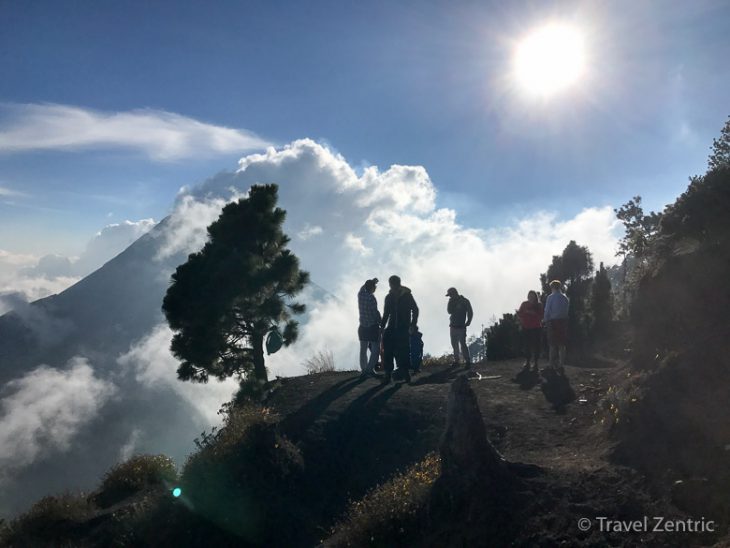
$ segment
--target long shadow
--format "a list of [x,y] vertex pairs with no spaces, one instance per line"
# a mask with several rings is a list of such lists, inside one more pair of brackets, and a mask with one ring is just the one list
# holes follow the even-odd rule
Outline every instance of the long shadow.
[[446,368],[431,374],[425,377],[419,378],[418,380],[411,383],[414,386],[418,386],[428,384],[440,384],[452,382],[457,377],[459,373],[463,373],[462,369],[454,367],[455,368]]
[[295,441],[300,439],[305,435],[306,431],[329,406],[333,402],[356,386],[362,383],[365,380],[357,376],[336,383],[313,398],[306,403],[296,411],[290,414],[281,421],[281,430],[291,439]]
[[558,373],[547,368],[543,374],[544,380],[541,385],[541,389],[547,401],[553,405],[553,407],[558,414],[564,414],[566,405],[574,400],[576,396],[568,379],[563,373]]
[[[418,418],[399,406],[385,414],[381,413],[396,393],[401,392],[406,396],[410,387],[401,382],[388,385],[379,384],[362,393],[350,403],[340,416],[330,422],[319,440],[304,448],[305,460],[309,468],[308,479],[311,483],[306,491],[318,494],[309,504],[324,522],[337,518],[346,510],[348,501],[360,499],[370,488],[389,477],[398,470],[403,470],[416,459],[427,452],[428,448],[419,446],[423,441],[417,434],[419,428],[423,427]],[[320,493],[327,493],[327,497],[322,497]]]

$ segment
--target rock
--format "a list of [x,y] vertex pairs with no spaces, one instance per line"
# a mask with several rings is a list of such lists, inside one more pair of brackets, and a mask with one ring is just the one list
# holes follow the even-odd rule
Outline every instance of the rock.
[[[485,530],[485,523],[497,517],[496,510],[508,507],[509,494],[514,478],[504,459],[488,440],[485,427],[475,395],[466,377],[460,376],[453,382],[449,395],[446,428],[440,444],[441,474],[434,483],[429,504],[429,516],[432,522],[445,532],[440,541],[447,545],[470,545],[468,536],[473,532]],[[447,535],[445,530],[452,530]]]

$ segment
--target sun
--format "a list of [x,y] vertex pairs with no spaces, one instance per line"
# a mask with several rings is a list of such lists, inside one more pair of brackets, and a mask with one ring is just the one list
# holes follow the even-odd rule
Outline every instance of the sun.
[[531,95],[542,97],[551,96],[577,83],[585,72],[585,46],[583,36],[576,28],[565,24],[551,23],[532,32],[519,43],[515,52],[514,63],[514,74],[520,88]]

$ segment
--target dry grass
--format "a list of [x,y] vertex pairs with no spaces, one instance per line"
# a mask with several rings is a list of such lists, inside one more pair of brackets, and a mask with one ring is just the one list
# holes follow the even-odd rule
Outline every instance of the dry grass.
[[414,465],[406,471],[395,476],[387,482],[373,489],[360,500],[351,503],[344,520],[335,526],[332,531],[332,537],[324,543],[329,546],[388,546],[399,545],[410,539],[417,538],[431,487],[440,473],[440,458],[437,453],[429,453],[422,461]]
[[113,467],[106,473],[99,490],[95,497],[95,501],[102,507],[108,507],[125,498],[150,486],[171,484],[177,480],[177,471],[175,463],[171,458],[164,455],[137,455],[128,460]]
[[327,350],[323,351],[320,351],[315,354],[304,362],[304,364],[308,374],[312,374],[335,371],[335,363],[332,351]]
[[430,355],[425,355],[423,359],[422,366],[423,368],[436,367],[443,367],[448,366],[452,364],[454,360],[453,354],[444,354],[444,355],[437,357]]
[[85,493],[68,493],[53,496],[47,496],[38,501],[24,514],[4,525],[0,532],[0,546],[39,546],[52,545],[48,542],[58,542],[58,530],[74,524],[87,520],[96,510]]

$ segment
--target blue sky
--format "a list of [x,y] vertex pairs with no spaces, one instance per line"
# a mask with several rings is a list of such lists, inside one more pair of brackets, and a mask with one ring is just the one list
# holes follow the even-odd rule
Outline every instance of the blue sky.
[[[666,204],[685,188],[688,175],[703,171],[709,146],[729,112],[730,4],[719,2],[309,2],[5,2],[0,4],[0,133],[24,120],[22,105],[55,104],[108,114],[150,109],[253,133],[260,141],[281,145],[303,136],[327,143],[355,166],[424,165],[438,190],[438,205],[455,208],[463,224],[489,229],[544,209],[569,218],[587,206],[619,205],[639,193],[652,208]],[[77,253],[92,234],[110,222],[165,216],[178,189],[234,166],[245,151],[229,147],[202,153],[195,147],[169,158],[148,150],[150,145],[120,146],[113,144],[16,149],[0,144],[0,248],[15,253]],[[528,100],[506,82],[516,42],[532,28],[555,19],[568,21],[585,32],[591,76],[558,96],[542,101]]]

